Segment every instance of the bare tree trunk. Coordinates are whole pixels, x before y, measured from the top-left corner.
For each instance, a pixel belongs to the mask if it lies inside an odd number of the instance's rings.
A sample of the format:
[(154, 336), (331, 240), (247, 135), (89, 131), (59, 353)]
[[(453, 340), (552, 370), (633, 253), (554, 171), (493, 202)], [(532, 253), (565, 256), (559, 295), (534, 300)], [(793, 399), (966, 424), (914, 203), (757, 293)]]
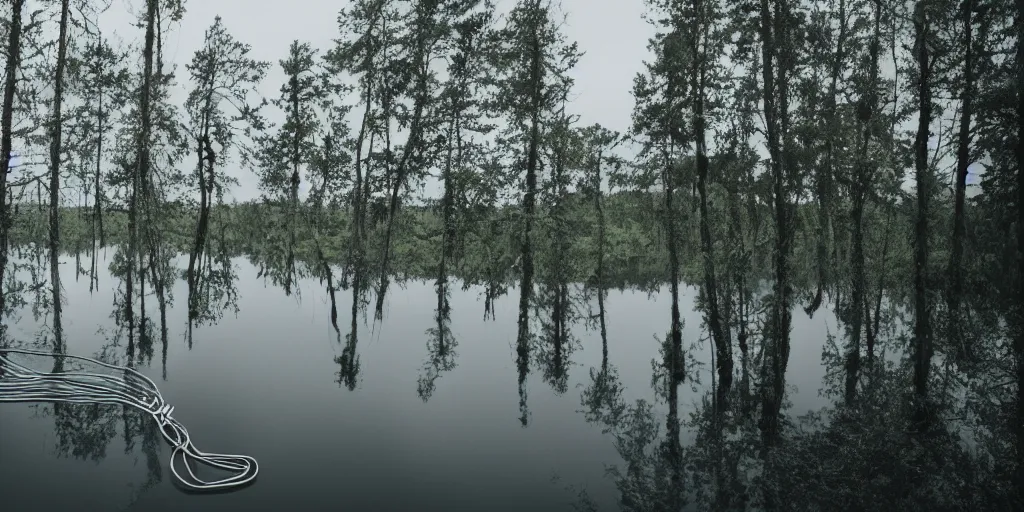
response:
[(50, 169), (49, 191), (50, 195), (49, 222), (49, 235), (50, 263), (53, 311), (54, 350), (59, 353), (63, 352), (63, 336), (61, 316), (62, 309), (60, 288), (59, 261), (60, 235), (59, 230), (60, 184), (60, 170), (62, 142), (62, 108), (67, 49), (69, 5), (69, 0), (62, 0), (59, 38), (53, 102), (53, 117), (51, 122)]
[(594, 183), (595, 205), (598, 227), (595, 281), (596, 280), (599, 323), (602, 346), (602, 372), (607, 370), (608, 351), (605, 300), (605, 280), (604, 257), (606, 241), (606, 225), (601, 188), (601, 173), (602, 151), (598, 150), (595, 167)]
[(818, 227), (816, 251), (818, 270), (818, 291), (808, 312), (816, 311), (823, 301), (823, 294), (829, 284), (827, 247), (832, 219), (832, 202), (835, 162), (835, 140), (836, 102), (839, 80), (842, 70), (848, 23), (845, 0), (839, 0), (839, 29), (836, 41), (836, 49), (833, 57), (830, 76), (830, 84), (826, 101), (826, 111), (823, 119), (826, 123), (822, 128), (825, 132), (825, 165), (815, 173), (816, 192), (818, 203)]
[[(364, 248), (365, 226), (364, 218), (368, 194), (364, 194), (363, 159), (363, 146), (372, 114), (374, 76), (372, 64), (373, 48), (367, 48), (363, 65), (367, 72), (363, 79), (365, 86), (365, 107), (355, 145), (355, 160), (354, 164), (355, 182), (352, 190), (353, 218), (351, 228), (351, 236), (350, 267), (357, 268), (362, 265), (363, 252)], [(371, 23), (367, 30), (369, 35), (376, 23)], [(373, 146), (371, 137), (370, 151)]]
[[(785, 31), (788, 15), (788, 7), (783, 0), (776, 0), (773, 14), (770, 10), (769, 0), (761, 0), (761, 16), (763, 99), (772, 174), (776, 231), (776, 242), (774, 260), (774, 298), (770, 322), (772, 334), (765, 356), (770, 381), (763, 386), (761, 428), (764, 446), (768, 449), (777, 443), (779, 435), (778, 421), (785, 389), (785, 375), (789, 354), (790, 305), (789, 268), (791, 206), (788, 199), (787, 166), (789, 162), (786, 136), (788, 100), (787, 95), (786, 73), (789, 62), (787, 35)], [(778, 57), (778, 83), (775, 74), (776, 68), (773, 57)]]
[(915, 34), (915, 50), (919, 72), (918, 83), (919, 118), (915, 143), (915, 166), (917, 209), (915, 232), (915, 283), (914, 373), (913, 380), (916, 401), (914, 417), (917, 430), (923, 432), (929, 428), (927, 405), (932, 349), (932, 337), (927, 284), (928, 262), (928, 220), (931, 189), (931, 178), (928, 166), (928, 142), (930, 135), (929, 129), (932, 113), (928, 43), (931, 35), (930, 24), (926, 13), (927, 3), (923, 0), (919, 0), (915, 5), (913, 19)]
[(394, 222), (399, 208), (400, 191), (405, 186), (414, 155), (422, 150), (424, 128), (423, 123), (424, 113), (429, 96), (428, 70), (429, 62), (429, 28), (432, 23), (437, 3), (426, 2), (422, 8), (423, 12), (418, 13), (414, 28), (416, 32), (417, 46), (411, 65), (416, 67), (416, 85), (412, 119), (409, 125), (409, 135), (396, 169), (389, 205), (388, 220), (385, 231), (381, 263), (380, 283), (374, 317), (381, 320), (387, 287)]
[(886, 225), (882, 250), (880, 257), (880, 274), (878, 278), (878, 287), (875, 298), (873, 325), (871, 318), (870, 307), (865, 306), (865, 321), (867, 324), (866, 334), (867, 338), (867, 355), (869, 367), (874, 363), (875, 355), (875, 347), (877, 338), (880, 331), (881, 313), (881, 308), (886, 284), (887, 264), (888, 253), (890, 244), (891, 233), (892, 216), (890, 212)]
[(967, 171), (970, 164), (970, 156), (972, 108), (972, 99), (974, 87), (973, 54), (973, 18), (974, 0), (964, 0), (962, 17), (964, 34), (965, 55), (963, 64), (964, 82), (962, 96), (960, 124), (958, 137), (957, 166), (955, 189), (954, 219), (951, 254), (949, 263), (950, 285), (947, 297), (948, 313), (951, 341), (956, 344), (961, 358), (970, 359), (969, 349), (965, 344), (960, 327), (962, 319), (960, 311), (964, 282), (963, 267), (964, 239), (966, 230), (965, 201)]
[(96, 158), (96, 166), (94, 178), (95, 193), (94, 204), (94, 230), (98, 230), (98, 235), (100, 247), (105, 246), (105, 233), (103, 227), (101, 177), (104, 132), (103, 119), (103, 98), (102, 89), (100, 89), (98, 95), (97, 118), (97, 135)]
[(7, 59), (5, 67), (5, 80), (3, 104), (0, 116), (0, 322), (6, 310), (6, 302), (3, 290), (4, 275), (8, 258), (8, 241), (11, 224), (7, 188), (7, 175), (10, 171), (10, 156), (12, 149), (11, 133), (13, 122), (13, 106), (17, 83), (17, 74), (20, 63), (20, 58), (22, 27), (22, 12), (25, 0), (13, 0), (10, 26), (8, 31), (7, 52)]
[(667, 234), (667, 244), (669, 260), (669, 271), (671, 302), (670, 349), (670, 362), (669, 360), (670, 381), (672, 386), (685, 381), (685, 368), (682, 341), (682, 331), (681, 316), (679, 306), (679, 260), (675, 217), (674, 194), (675, 184), (673, 178), (675, 167), (667, 142), (662, 151), (664, 166), (662, 179), (664, 190), (664, 218)]
[(543, 55), (538, 32), (540, 30), (539, 1), (533, 12), (533, 22), (530, 55), (531, 105), (530, 128), (527, 152), (526, 185), (522, 206), (524, 221), (521, 245), (521, 260), (522, 270), (520, 295), (517, 324), (517, 366), (519, 373), (521, 420), (522, 425), (526, 426), (528, 419), (526, 409), (525, 381), (529, 359), (529, 306), (533, 290), (534, 270), (532, 236), (535, 208), (535, 197), (537, 186), (537, 171), (539, 164), (540, 124), (540, 113), (543, 103), (543, 93), (541, 85)]
[[(141, 124), (141, 132), (137, 141), (137, 158), (136, 167), (133, 172), (129, 214), (129, 248), (127, 260), (128, 264), (126, 284), (125, 317), (129, 332), (129, 364), (134, 355), (133, 275), (135, 270), (135, 256), (142, 253), (138, 246), (139, 240), (138, 212), (140, 195), (145, 199), (143, 176), (148, 167), (151, 126), (151, 97), (153, 81), (154, 38), (158, 0), (147, 0), (147, 5), (143, 81), (140, 102)], [(142, 281), (141, 266), (139, 269), (140, 285)]]
[(454, 134), (456, 121), (454, 116), (449, 122), (449, 133), (443, 175), (442, 220), (443, 224), (441, 253), (436, 286), (437, 297), (438, 345), (439, 352), (444, 351), (445, 341), (445, 335), (444, 322), (449, 319), (450, 309), (448, 296), (449, 274), (448, 263), (454, 251), (454, 239), (456, 235), (454, 221), (454, 202), (455, 186), (453, 178), (453, 149), (452, 138)]
[(691, 73), (694, 107), (694, 128), (699, 201), (701, 246), (703, 258), (705, 307), (707, 324), (717, 352), (716, 357), (718, 377), (718, 386), (715, 405), (716, 412), (721, 413), (728, 409), (728, 398), (731, 390), (733, 377), (733, 364), (731, 344), (724, 331), (718, 298), (718, 289), (708, 209), (707, 185), (709, 166), (706, 143), (705, 110), (707, 50), (701, 51), (701, 34), (706, 32), (705, 24), (710, 23), (706, 18), (704, 0), (694, 0), (693, 5), (695, 20), (691, 35), (693, 44), (694, 68)]
[[(1017, 258), (1018, 262), (1017, 305), (1018, 322), (1014, 345), (1017, 365), (1017, 388), (1016, 457), (1017, 462), (1016, 487), (1018, 494), (1018, 506), (1024, 506), (1024, 94), (1018, 93), (1017, 114), (1018, 127), (1016, 155), (1017, 159), (1018, 197), (1017, 241), (1018, 245)], [(1016, 49), (1017, 79), (1018, 83), (1024, 83), (1024, 0), (1016, 0), (1016, 11), (1017, 45)]]
[(198, 163), (197, 168), (197, 180), (200, 191), (200, 209), (193, 249), (190, 254), (189, 263), (187, 274), (189, 293), (189, 321), (195, 320), (198, 316), (198, 294), (202, 273), (202, 264), (208, 233), (210, 210), (210, 196), (213, 185), (213, 163), (212, 155), (204, 166), (203, 143), (208, 141), (209, 130), (207, 126), (203, 137), (197, 148)]
[(852, 234), (851, 267), (851, 336), (846, 363), (846, 380), (845, 399), (849, 403), (855, 400), (861, 365), (861, 341), (864, 331), (866, 284), (863, 219), (866, 200), (872, 185), (874, 170), (869, 158), (871, 138), (874, 130), (873, 122), (874, 112), (877, 107), (877, 94), (878, 68), (879, 64), (881, 7), (879, 3), (875, 3), (874, 30), (869, 45), (869, 79), (866, 91), (859, 100), (858, 115), (862, 129), (861, 143), (852, 188), (852, 209), (851, 214), (853, 227)]

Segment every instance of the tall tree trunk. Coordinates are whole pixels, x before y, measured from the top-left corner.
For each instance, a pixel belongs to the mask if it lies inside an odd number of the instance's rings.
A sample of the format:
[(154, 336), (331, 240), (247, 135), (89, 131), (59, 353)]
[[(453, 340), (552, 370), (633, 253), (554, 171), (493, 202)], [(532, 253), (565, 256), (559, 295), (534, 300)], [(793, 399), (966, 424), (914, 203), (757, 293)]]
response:
[(300, 175), (300, 164), (301, 160), (300, 149), (303, 136), (301, 125), (300, 99), (298, 93), (299, 82), (297, 73), (291, 77), (291, 96), (290, 100), (292, 118), (297, 125), (296, 133), (293, 139), (291, 160), (292, 166), (292, 174), (290, 182), (291, 218), (291, 224), (294, 226), (299, 203), (298, 192), (301, 178)]
[(59, 261), (60, 235), (59, 230), (60, 184), (60, 166), (62, 143), (62, 108), (67, 49), (69, 5), (69, 0), (62, 0), (57, 59), (55, 78), (50, 148), (50, 174), (49, 187), (50, 197), (49, 220), (49, 236), (50, 264), (53, 310), (54, 351), (63, 353), (63, 337), (61, 315), (62, 309), (60, 288)]
[(443, 225), (441, 254), (436, 285), (437, 297), (437, 310), (439, 353), (443, 353), (445, 344), (445, 334), (444, 323), (448, 321), (450, 310), (448, 295), (449, 270), (448, 263), (453, 253), (455, 233), (454, 216), (454, 202), (455, 186), (453, 178), (453, 148), (452, 139), (454, 134), (457, 112), (450, 121), (448, 130), (449, 134), (443, 174), (442, 219)]
[(96, 165), (94, 177), (95, 196), (94, 201), (94, 230), (98, 231), (98, 235), (100, 247), (105, 246), (105, 234), (103, 226), (101, 177), (104, 133), (103, 118), (103, 92), (101, 87), (98, 92), (97, 119)]
[(12, 0), (12, 14), (8, 34), (4, 92), (2, 111), (0, 115), (0, 322), (6, 311), (6, 302), (3, 289), (4, 276), (8, 259), (8, 248), (9, 230), (12, 224), (9, 210), (13, 201), (8, 202), (7, 175), (10, 171), (10, 156), (12, 149), (11, 133), (13, 125), (13, 107), (17, 84), (17, 74), (20, 63), (22, 24), (22, 11), (26, 0)]
[(210, 141), (211, 127), (211, 115), (214, 109), (214, 95), (216, 75), (219, 64), (215, 57), (207, 66), (205, 73), (207, 78), (204, 84), (207, 88), (202, 108), (202, 123), (196, 141), (196, 155), (197, 159), (196, 180), (200, 193), (200, 203), (193, 249), (190, 254), (187, 272), (188, 292), (188, 318), (190, 323), (198, 317), (198, 294), (202, 273), (202, 265), (208, 233), (211, 199), (214, 183), (214, 166), (216, 157)]
[(876, 293), (874, 307), (874, 320), (872, 325), (870, 307), (865, 306), (865, 321), (867, 325), (866, 334), (868, 365), (873, 365), (875, 357), (875, 347), (877, 338), (880, 331), (881, 315), (881, 308), (886, 284), (887, 264), (888, 253), (891, 239), (892, 216), (891, 211), (886, 223), (882, 249), (880, 259), (878, 282), (878, 287)]
[(668, 366), (672, 386), (685, 381), (685, 368), (682, 341), (682, 328), (679, 304), (679, 261), (674, 199), (675, 184), (673, 178), (675, 167), (672, 157), (672, 153), (667, 142), (662, 151), (664, 162), (663, 176), (664, 198), (664, 214), (669, 262), (670, 292), (671, 296), (670, 355), (671, 359)]
[(829, 284), (827, 247), (832, 223), (832, 195), (835, 167), (835, 130), (837, 103), (839, 81), (843, 68), (848, 24), (845, 0), (839, 0), (838, 15), (839, 27), (832, 61), (828, 94), (825, 113), (822, 119), (825, 123), (822, 127), (825, 134), (825, 163), (815, 174), (815, 182), (818, 205), (818, 230), (816, 244), (816, 255), (818, 270), (818, 289), (809, 313), (815, 311), (822, 304), (824, 291)]
[[(1017, 366), (1017, 418), (1015, 431), (1016, 437), (1016, 457), (1017, 463), (1016, 488), (1018, 492), (1018, 506), (1024, 506), (1024, 95), (1018, 86), (1017, 107), (1017, 146), (1016, 150), (1018, 186), (1017, 251), (1018, 276), (1017, 291), (1017, 313), (1018, 317), (1017, 330), (1014, 342)], [(1024, 0), (1016, 0), (1016, 17), (1015, 21), (1017, 37), (1016, 58), (1018, 84), (1024, 84)]]
[(845, 385), (845, 399), (847, 403), (851, 403), (855, 400), (861, 365), (861, 340), (863, 332), (865, 283), (865, 263), (864, 250), (863, 219), (865, 203), (865, 192), (860, 184), (854, 184), (851, 214), (852, 229), (851, 238), (852, 247), (850, 255), (851, 260), (851, 291), (849, 303), (850, 325), (849, 332), (850, 338), (845, 361), (846, 380)]
[[(94, 177), (94, 204), (92, 228), (93, 232), (93, 247), (90, 272), (90, 293), (98, 286), (98, 277), (97, 272), (98, 268), (97, 253), (99, 249), (105, 246), (105, 234), (103, 226), (101, 177), (104, 133), (103, 118), (103, 91), (101, 83), (97, 93), (97, 114), (96, 163)], [(101, 44), (103, 39), (98, 39)]]
[(869, 78), (866, 91), (859, 100), (858, 115), (861, 124), (862, 132), (859, 151), (852, 188), (852, 199), (851, 302), (851, 336), (846, 363), (846, 380), (845, 399), (849, 403), (855, 400), (861, 365), (861, 341), (864, 329), (866, 284), (863, 219), (866, 200), (873, 182), (874, 166), (869, 157), (871, 138), (874, 130), (873, 121), (874, 112), (877, 107), (877, 90), (881, 28), (881, 5), (876, 1), (875, 6), (873, 35), (869, 43)]
[[(208, 141), (209, 128), (204, 126), (204, 135), (197, 143), (197, 182), (200, 192), (199, 216), (197, 221), (196, 232), (193, 249), (190, 254), (187, 272), (189, 300), (189, 309), (188, 313), (190, 322), (198, 317), (198, 292), (202, 271), (202, 260), (205, 249), (209, 221), (210, 207), (209, 191), (212, 186), (213, 163), (212, 159), (204, 165), (205, 160), (203, 156), (204, 142)], [(206, 166), (209, 166), (210, 183), (207, 183), (206, 172)]]
[(915, 230), (915, 247), (914, 256), (915, 268), (914, 283), (915, 305), (914, 350), (914, 366), (913, 381), (916, 401), (914, 415), (917, 431), (922, 432), (929, 428), (927, 405), (932, 349), (931, 314), (927, 287), (928, 275), (928, 220), (931, 189), (931, 178), (928, 163), (928, 142), (930, 135), (929, 129), (932, 113), (928, 43), (931, 35), (930, 23), (926, 11), (928, 3), (923, 0), (917, 0), (913, 17), (915, 37), (915, 50), (918, 68), (918, 85), (919, 117), (915, 145), (915, 168), (917, 208)]
[[(149, 163), (151, 124), (151, 103), (153, 84), (153, 69), (156, 16), (159, 0), (147, 0), (147, 5), (143, 76), (140, 100), (141, 131), (137, 140), (137, 161), (132, 173), (132, 189), (130, 193), (129, 218), (129, 247), (127, 260), (128, 264), (126, 280), (125, 316), (129, 332), (129, 365), (134, 356), (134, 304), (133, 297), (134, 287), (133, 278), (136, 268), (136, 254), (141, 255), (139, 235), (138, 214), (140, 195), (145, 201), (144, 183), (142, 179)], [(143, 275), (139, 266), (140, 283)], [(144, 311), (140, 314), (144, 319)]]
[(964, 0), (962, 6), (963, 37), (965, 52), (963, 67), (963, 86), (958, 140), (953, 229), (951, 254), (949, 262), (950, 287), (947, 297), (951, 341), (957, 345), (958, 355), (965, 360), (970, 359), (969, 350), (962, 335), (961, 326), (962, 316), (960, 311), (964, 282), (963, 267), (964, 239), (966, 231), (965, 199), (967, 174), (970, 163), (970, 156), (972, 108), (972, 97), (974, 93), (973, 48), (973, 18), (974, 0)]
[(595, 209), (597, 217), (598, 229), (596, 255), (596, 265), (595, 278), (597, 291), (598, 313), (600, 332), (602, 343), (602, 372), (607, 371), (607, 361), (608, 355), (605, 301), (605, 278), (604, 259), (606, 240), (606, 225), (601, 188), (601, 175), (602, 151), (598, 150), (595, 166), (593, 187), (595, 198)]
[[(778, 421), (785, 389), (785, 373), (789, 355), (789, 331), (790, 327), (789, 290), (790, 212), (786, 166), (789, 162), (786, 140), (787, 116), (786, 73), (789, 61), (787, 36), (784, 32), (788, 10), (784, 0), (775, 0), (775, 13), (771, 13), (769, 0), (761, 0), (762, 73), (764, 110), (773, 185), (776, 236), (774, 260), (774, 297), (771, 315), (771, 336), (764, 360), (770, 373), (762, 394), (762, 415), (760, 425), (764, 446), (770, 448), (776, 444), (779, 436)], [(778, 58), (778, 83), (775, 74), (776, 68), (774, 56)]]
[(667, 510), (673, 512), (682, 511), (685, 503), (683, 452), (681, 441), (681, 428), (678, 407), (678, 391), (681, 381), (672, 381), (668, 388), (669, 393), (668, 402), (669, 409), (666, 421), (667, 447), (666, 453), (668, 458), (670, 485), (666, 502)]
[(522, 203), (523, 219), (523, 230), (521, 244), (521, 262), (522, 270), (517, 325), (517, 343), (516, 347), (520, 402), (521, 424), (525, 427), (528, 422), (525, 383), (529, 365), (529, 343), (530, 339), (529, 320), (529, 307), (533, 290), (534, 270), (532, 236), (535, 211), (535, 198), (537, 186), (537, 171), (539, 164), (540, 124), (540, 116), (543, 103), (543, 93), (541, 81), (543, 66), (542, 60), (543, 55), (539, 37), (540, 8), (539, 1), (534, 5), (532, 34), (530, 45), (530, 83), (531, 91), (529, 100), (531, 108), (527, 150), (526, 187)]
[(385, 230), (381, 263), (380, 283), (375, 312), (376, 319), (381, 319), (387, 287), (394, 222), (399, 208), (400, 191), (405, 186), (414, 156), (422, 151), (424, 126), (422, 122), (429, 97), (428, 69), (429, 65), (429, 28), (432, 24), (435, 10), (437, 6), (437, 2), (428, 2), (416, 7), (424, 10), (417, 15), (415, 26), (417, 43), (416, 49), (411, 65), (416, 67), (416, 85), (412, 119), (409, 125), (409, 135), (396, 169), (390, 199), (387, 224)]
[(712, 339), (716, 348), (716, 358), (718, 377), (718, 384), (715, 408), (717, 413), (724, 413), (728, 408), (728, 398), (732, 387), (733, 373), (732, 347), (723, 328), (718, 295), (718, 290), (708, 208), (707, 184), (709, 169), (709, 162), (706, 145), (706, 130), (705, 109), (707, 52), (700, 49), (701, 34), (706, 32), (706, 16), (704, 0), (695, 0), (693, 5), (695, 20), (691, 35), (693, 44), (694, 68), (691, 72), (691, 78), (694, 97), (694, 128), (699, 201), (701, 247), (703, 259), (705, 307), (706, 319)]
[[(350, 259), (349, 266), (353, 268), (360, 266), (363, 255), (364, 239), (364, 221), (366, 197), (363, 193), (363, 146), (372, 111), (373, 93), (373, 76), (368, 72), (364, 78), (365, 88), (365, 108), (355, 145), (354, 171), (355, 181), (352, 191), (353, 218), (351, 226)], [(368, 52), (365, 64), (369, 70), (371, 59)]]
[(749, 348), (747, 340), (747, 308), (745, 288), (745, 283), (747, 250), (743, 238), (742, 217), (738, 192), (735, 188), (729, 191), (729, 206), (730, 212), (729, 239), (736, 247), (738, 254), (733, 256), (731, 260), (733, 278), (732, 279), (736, 295), (734, 320), (737, 331), (737, 343), (740, 350), (741, 363), (740, 388), (741, 414), (746, 418), (749, 414), (750, 403), (749, 388)]
[(291, 85), (291, 92), (290, 103), (292, 118), (296, 124), (296, 132), (294, 136), (291, 151), (292, 174), (290, 178), (289, 203), (289, 219), (288, 223), (289, 239), (286, 258), (286, 269), (285, 288), (286, 294), (290, 295), (291, 291), (295, 258), (296, 234), (296, 226), (298, 219), (299, 201), (298, 192), (301, 179), (300, 173), (301, 157), (300, 149), (303, 136), (300, 116), (301, 112), (300, 107), (298, 71), (290, 77)]

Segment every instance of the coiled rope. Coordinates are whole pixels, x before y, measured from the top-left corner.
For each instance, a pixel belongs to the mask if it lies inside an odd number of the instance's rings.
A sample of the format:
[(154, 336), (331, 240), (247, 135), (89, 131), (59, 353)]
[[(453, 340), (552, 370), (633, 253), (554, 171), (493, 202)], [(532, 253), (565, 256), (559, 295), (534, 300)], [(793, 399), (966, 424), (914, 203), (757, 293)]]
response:
[[(77, 404), (113, 404), (130, 406), (150, 414), (157, 422), (164, 437), (174, 447), (169, 462), (170, 470), (182, 485), (194, 491), (221, 491), (244, 486), (254, 481), (258, 472), (258, 463), (250, 456), (201, 452), (194, 446), (186, 429), (170, 415), (175, 408), (166, 403), (152, 380), (132, 368), (122, 367), (83, 357), (25, 350), (0, 348), (0, 402), (27, 402), (44, 401)], [(69, 372), (47, 373), (36, 371), (10, 359), (11, 354), (57, 358), (86, 362), (123, 373), (123, 377), (86, 372)], [(193, 470), (196, 462), (235, 474), (221, 480), (207, 481), (198, 477)], [(177, 472), (175, 461), (180, 454), (188, 473), (187, 478)]]

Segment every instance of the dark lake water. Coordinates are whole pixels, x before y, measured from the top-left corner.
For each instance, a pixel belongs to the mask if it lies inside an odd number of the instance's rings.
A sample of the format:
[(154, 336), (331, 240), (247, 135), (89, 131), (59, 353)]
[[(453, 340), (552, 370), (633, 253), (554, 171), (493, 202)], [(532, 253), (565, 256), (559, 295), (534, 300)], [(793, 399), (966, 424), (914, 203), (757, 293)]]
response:
[[(56, 421), (51, 404), (0, 404), (0, 501), (8, 511), (120, 510), (157, 511), (347, 510), (352, 511), (570, 511), (581, 487), (604, 510), (617, 510), (617, 490), (604, 468), (621, 462), (610, 438), (581, 414), (581, 391), (590, 381), (589, 369), (601, 365), (601, 337), (581, 324), (572, 329), (583, 347), (572, 354), (568, 391), (558, 394), (532, 369), (527, 381), (528, 426), (521, 425), (515, 354), (517, 289), (495, 302), (495, 320), (484, 320), (483, 289), (453, 290), (451, 328), (458, 342), (455, 368), (441, 375), (428, 402), (420, 398), (416, 387), (428, 361), (426, 330), (432, 326), (437, 298), (431, 282), (408, 282), (391, 288), (382, 324), (363, 323), (357, 344), (360, 370), (354, 391), (339, 384), (339, 357), (345, 344), (330, 326), (327, 293), (317, 279), (301, 280), (292, 296), (257, 275), (257, 269), (244, 259), (236, 259), (239, 314), (228, 311), (219, 323), (194, 329), (191, 351), (186, 341), (186, 283), (179, 280), (174, 289), (174, 306), (168, 311), (169, 339), (165, 377), (159, 340), (152, 363), (139, 369), (155, 381), (200, 450), (251, 455), (260, 462), (260, 476), (254, 485), (236, 492), (212, 495), (186, 494), (176, 487), (167, 466), (171, 449), (162, 439), (135, 426), (126, 440), (124, 416), (117, 407), (75, 406), (74, 422)], [(652, 399), (651, 360), (659, 356), (655, 335), (665, 334), (669, 324), (668, 294), (612, 290), (607, 299), (609, 360), (619, 370), (626, 400)], [(93, 357), (110, 339), (116, 281), (103, 272), (98, 293), (89, 294), (88, 277), (75, 282), (74, 258), (65, 258), (62, 270), (66, 301), (65, 326), (68, 353)], [(794, 415), (825, 404), (818, 394), (823, 372), (819, 359), (828, 328), (835, 332), (834, 316), (821, 311), (811, 319), (799, 311), (794, 313), (793, 347), (788, 376)], [(10, 337), (31, 346), (48, 319), (35, 320), (29, 307), (11, 322)], [(697, 290), (686, 287), (681, 306), (685, 318), (684, 343), (691, 344), (704, 334), (693, 301)], [(347, 332), (351, 293), (337, 293), (341, 332)], [(680, 415), (692, 411), (699, 394), (681, 387)], [(151, 316), (156, 314), (156, 298), (147, 298)], [(711, 362), (707, 345), (697, 358)]]

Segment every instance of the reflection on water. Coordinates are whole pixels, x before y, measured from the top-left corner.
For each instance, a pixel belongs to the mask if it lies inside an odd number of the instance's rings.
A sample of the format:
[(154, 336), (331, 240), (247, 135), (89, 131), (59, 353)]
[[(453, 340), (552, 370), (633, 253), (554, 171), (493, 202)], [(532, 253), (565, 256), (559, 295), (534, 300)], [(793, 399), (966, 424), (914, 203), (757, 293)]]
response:
[[(286, 250), (238, 256), (212, 242), (193, 264), (192, 278), (165, 270), (189, 268), (188, 254), (166, 259), (164, 275), (149, 273), (148, 320), (131, 344), (119, 313), (120, 295), (113, 249), (97, 250), (97, 274), (76, 284), (73, 265), (61, 265), (67, 297), (64, 322), (67, 351), (120, 364), (135, 363), (142, 372), (161, 381), (161, 389), (202, 450), (253, 454), (265, 469), (258, 485), (230, 495), (196, 496), (181, 494), (164, 474), (169, 450), (150, 418), (127, 408), (95, 405), (37, 404), (0, 406), (0, 494), (12, 510), (336, 510), (341, 500), (353, 510), (571, 510), (580, 498), (599, 509), (659, 510), (683, 503), (685, 447), (695, 435), (684, 421), (704, 391), (661, 378), (652, 395), (652, 368), (666, 368), (662, 346), (666, 295), (662, 292), (604, 291), (599, 302), (592, 288), (566, 283), (540, 283), (523, 312), (517, 291), (496, 296), (490, 283), (461, 288), (452, 277), (445, 284), (394, 277), (381, 322), (367, 312), (373, 296), (371, 272), (353, 267), (328, 284), (323, 271), (289, 263)], [(815, 391), (822, 376), (817, 360), (830, 318), (817, 314), (813, 320), (798, 316), (795, 338), (805, 344), (793, 354), (794, 409), (802, 411), (821, 405)], [(45, 295), (38, 301), (23, 300), (14, 315), (4, 343), (48, 347)], [(701, 339), (691, 288), (681, 302), (686, 340)], [(18, 280), (32, 284), (34, 255), (26, 250), (19, 261)], [(696, 343), (687, 358), (707, 360), (710, 348)], [(19, 296), (32, 298), (33, 286), (27, 283)], [(160, 361), (154, 361), (156, 343), (161, 343)], [(582, 493), (567, 492), (567, 482)]]

